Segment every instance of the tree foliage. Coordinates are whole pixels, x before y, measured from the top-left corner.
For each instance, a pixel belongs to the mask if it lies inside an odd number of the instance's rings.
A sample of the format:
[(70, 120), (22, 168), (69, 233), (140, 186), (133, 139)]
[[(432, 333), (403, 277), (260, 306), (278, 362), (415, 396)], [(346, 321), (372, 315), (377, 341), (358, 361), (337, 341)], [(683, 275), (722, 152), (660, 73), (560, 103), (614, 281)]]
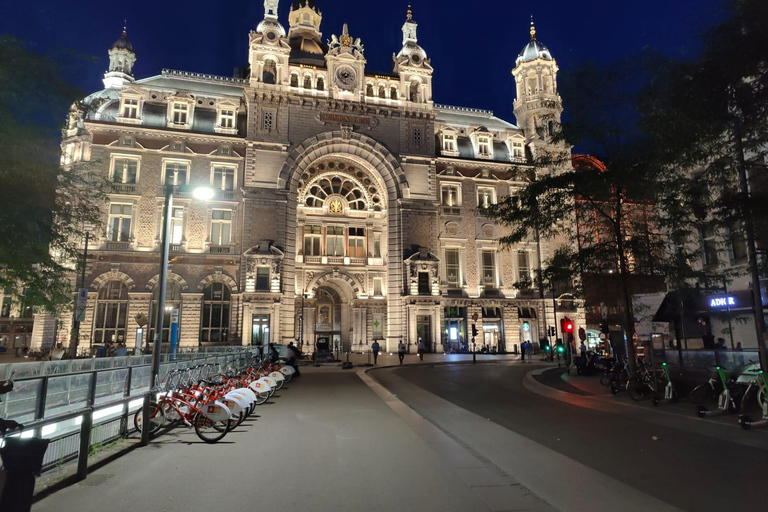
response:
[(74, 165), (65, 170), (60, 164), (61, 125), (75, 99), (83, 95), (62, 79), (57, 61), (29, 50), (17, 40), (3, 35), (0, 39), (0, 122), (0, 188), (3, 194), (3, 204), (0, 210), (0, 287), (26, 305), (54, 310), (71, 301), (71, 270), (80, 258), (80, 243), (84, 225), (99, 223), (101, 202), (104, 196), (106, 182), (87, 164)]

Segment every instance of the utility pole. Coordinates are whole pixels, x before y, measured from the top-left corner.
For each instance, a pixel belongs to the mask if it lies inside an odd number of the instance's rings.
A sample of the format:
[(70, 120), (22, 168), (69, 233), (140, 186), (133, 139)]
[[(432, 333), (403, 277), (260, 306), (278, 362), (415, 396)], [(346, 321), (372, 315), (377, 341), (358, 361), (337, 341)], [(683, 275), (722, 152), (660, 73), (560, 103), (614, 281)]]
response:
[(85, 236), (84, 250), (79, 282), (78, 294), (76, 294), (75, 305), (73, 313), (73, 322), (70, 343), (70, 351), (73, 358), (76, 357), (79, 345), (80, 331), (80, 321), (78, 318), (78, 305), (79, 289), (85, 288), (85, 277), (87, 264), (87, 260), (89, 240), (90, 233), (86, 231)]

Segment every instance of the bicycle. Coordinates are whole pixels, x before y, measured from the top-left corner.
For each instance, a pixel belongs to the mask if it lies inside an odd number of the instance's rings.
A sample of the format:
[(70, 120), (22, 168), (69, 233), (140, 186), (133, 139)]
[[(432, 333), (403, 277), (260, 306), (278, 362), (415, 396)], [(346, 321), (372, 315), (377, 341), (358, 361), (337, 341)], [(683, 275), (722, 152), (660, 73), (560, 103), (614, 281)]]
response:
[(743, 429), (748, 430), (755, 427), (768, 427), (768, 375), (762, 367), (757, 373), (757, 380), (759, 384), (758, 401), (760, 404), (762, 411), (762, 419), (755, 422), (749, 416), (743, 415), (739, 415), (739, 422)]
[(763, 378), (761, 378), (761, 370), (758, 364), (750, 360), (748, 365), (745, 366), (736, 381), (739, 384), (746, 386), (741, 402), (741, 410), (749, 410), (752, 401), (762, 410), (764, 403), (768, 402), (768, 390)]
[[(715, 367), (720, 383), (718, 387), (722, 390), (717, 396), (717, 409), (713, 411), (709, 411), (706, 406), (699, 406), (697, 409), (698, 416), (701, 418), (728, 413), (733, 413), (738, 412), (741, 401), (740, 391), (735, 383), (732, 379), (728, 378), (722, 366)], [(706, 385), (712, 386), (709, 381)]]
[(638, 401), (642, 400), (647, 392), (653, 393), (656, 397), (658, 387), (662, 385), (666, 386), (662, 372), (661, 376), (653, 367), (649, 368), (641, 359), (638, 359), (638, 368), (635, 376), (631, 377), (627, 383), (627, 390), (630, 396), (634, 401)]

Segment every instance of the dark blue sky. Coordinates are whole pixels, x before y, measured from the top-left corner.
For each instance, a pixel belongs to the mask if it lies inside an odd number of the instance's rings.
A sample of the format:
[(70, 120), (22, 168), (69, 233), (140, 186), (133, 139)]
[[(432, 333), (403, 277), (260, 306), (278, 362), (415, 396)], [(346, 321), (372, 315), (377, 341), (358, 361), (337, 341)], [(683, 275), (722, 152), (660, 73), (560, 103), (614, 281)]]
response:
[[(674, 56), (692, 56), (697, 50), (696, 42), (705, 28), (718, 20), (723, 0), (588, 0), (549, 0), (545, 2), (498, 1), (412, 0), (415, 20), (419, 23), (419, 38), (435, 68), (434, 95), (436, 102), (495, 110), (496, 114), (512, 121), (513, 82), (510, 73), (517, 55), (528, 40), (530, 14), (535, 16), (539, 40), (547, 45), (563, 70), (587, 60), (607, 63), (648, 45)], [(107, 50), (119, 36), (124, 18), (128, 19), (128, 33), (139, 58), (134, 71), (139, 78), (159, 73), (161, 67), (231, 76), (234, 67), (246, 65), (248, 33), (263, 18), (263, 0), (187, 0), (183, 2), (146, 1), (32, 0), (25, 2), (7, 0), (0, 17), (0, 33), (11, 34), (29, 43), (31, 48), (44, 52), (64, 48), (96, 58), (94, 62), (82, 65), (71, 73), (72, 80), (87, 92), (99, 90), (107, 62)], [(401, 27), (405, 19), (407, 1), (316, 0), (324, 17), (322, 27), (324, 39), (341, 32), (342, 23), (349, 23), (351, 35), (362, 38), (369, 69), (387, 71), (391, 70), (391, 56), (401, 48)], [(286, 28), (290, 1), (280, 1), (280, 20)]]

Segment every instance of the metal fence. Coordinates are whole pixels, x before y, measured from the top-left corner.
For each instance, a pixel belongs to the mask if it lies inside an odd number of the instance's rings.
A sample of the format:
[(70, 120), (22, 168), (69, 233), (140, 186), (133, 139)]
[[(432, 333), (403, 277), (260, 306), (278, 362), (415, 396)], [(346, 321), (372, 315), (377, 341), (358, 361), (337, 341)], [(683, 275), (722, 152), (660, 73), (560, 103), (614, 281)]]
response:
[[(0, 406), (0, 417), (14, 420), (25, 425), (24, 430), (18, 435), (23, 438), (36, 436), (51, 439), (45, 455), (43, 470), (48, 470), (66, 462), (78, 459), (79, 473), (84, 478), (89, 452), (99, 447), (126, 436), (134, 431), (132, 416), (139, 409), (150, 390), (151, 356), (133, 356), (124, 358), (112, 358), (34, 363), (21, 363), (23, 370), (27, 370), (27, 376), (14, 375), (14, 390), (4, 396)], [(223, 368), (242, 365), (250, 356), (251, 350), (241, 350), (223, 354), (197, 354), (193, 357), (164, 362), (160, 366), (160, 381), (164, 380), (171, 371), (206, 363), (217, 364)], [(66, 372), (52, 370), (66, 366)]]

